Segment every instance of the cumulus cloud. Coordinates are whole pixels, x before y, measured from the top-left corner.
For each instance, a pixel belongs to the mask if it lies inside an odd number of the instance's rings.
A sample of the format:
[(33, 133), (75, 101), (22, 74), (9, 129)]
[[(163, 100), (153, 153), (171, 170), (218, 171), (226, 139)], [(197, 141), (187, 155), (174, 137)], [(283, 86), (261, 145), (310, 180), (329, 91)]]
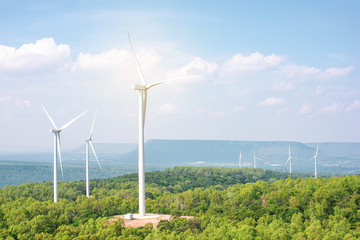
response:
[(276, 97), (269, 97), (267, 98), (263, 101), (257, 104), (259, 106), (271, 106), (282, 105), (286, 103), (286, 102), (283, 98), (279, 97), (278, 98)]
[(349, 73), (355, 69), (353, 66), (348, 66), (350, 67), (342, 68), (328, 68), (323, 72), (320, 75), (321, 78), (331, 78), (344, 77), (348, 75)]
[(345, 111), (349, 112), (351, 111), (360, 109), (360, 102), (359, 100), (355, 100), (354, 102), (350, 104), (346, 107)]
[[(135, 77), (137, 77), (136, 69), (133, 58), (131, 52), (121, 49), (113, 49), (111, 50), (102, 52), (98, 54), (80, 53), (72, 68), (72, 73), (79, 73), (88, 75), (90, 77), (96, 76), (100, 76), (108, 78), (121, 78), (129, 81), (133, 81)], [(160, 63), (162, 58), (157, 54), (155, 50), (147, 50), (140, 49), (137, 54), (138, 60), (143, 73), (147, 80), (149, 76), (154, 77), (154, 73), (156, 73), (157, 67), (161, 65)]]
[(178, 107), (178, 106), (171, 102), (169, 103), (168, 103), (161, 105), (159, 111), (157, 111), (161, 114), (171, 114), (177, 111)]
[(344, 109), (344, 105), (341, 103), (337, 103), (339, 102), (335, 103), (334, 103), (331, 105), (323, 108), (323, 111), (329, 113), (342, 111)]
[(195, 57), (189, 62), (178, 69), (176, 69), (169, 74), (170, 78), (175, 76), (176, 77), (186, 77), (184, 78), (183, 78), (182, 82), (192, 82), (206, 79), (213, 78), (215, 73), (218, 69), (218, 67), (217, 63), (207, 61), (199, 57)]
[(5, 118), (5, 119), (10, 120), (13, 115), (19, 114), (19, 112), (23, 112), (25, 110), (23, 109), (28, 109), (31, 107), (31, 103), (29, 100), (25, 99), (21, 99), (16, 97), (8, 96), (3, 96), (5, 97), (0, 97), (0, 115)]
[(349, 73), (355, 69), (353, 66), (349, 66), (344, 68), (328, 68), (324, 70), (323, 70), (313, 67), (304, 66), (292, 64), (287, 64), (289, 65), (285, 65), (281, 66), (282, 71), (286, 74), (287, 74), (287, 78), (295, 78), (306, 79), (310, 78), (323, 79), (335, 78), (344, 77), (348, 75)]
[(4, 107), (30, 107), (31, 105), (30, 101), (12, 97), (10, 96), (3, 96), (5, 97), (0, 97), (0, 105)]
[(112, 49), (113, 50), (102, 52), (103, 53), (93, 55), (88, 53), (80, 53), (76, 61), (72, 67), (72, 71), (98, 71), (100, 70), (105, 71), (115, 69), (116, 67), (121, 68), (126, 63), (133, 59), (129, 51)]
[(287, 78), (296, 78), (305, 79), (310, 77), (314, 77), (318, 76), (321, 72), (321, 70), (317, 68), (313, 67), (304, 66), (292, 64), (288, 64), (281, 67), (282, 71), (287, 75)]
[(277, 66), (283, 62), (286, 58), (286, 57), (273, 54), (269, 56), (265, 56), (257, 52), (253, 53), (249, 56), (243, 56), (242, 54), (238, 54), (234, 55), (231, 59), (223, 63), (222, 68), (223, 72), (230, 72), (249, 71), (253, 71), (262, 70), (270, 68)]
[(53, 38), (45, 38), (38, 40), (34, 43), (25, 44), (18, 48), (11, 47), (0, 45), (0, 71), (4, 73), (38, 73), (40, 74), (45, 72), (62, 70), (71, 64), (70, 53), (70, 47), (64, 44), (57, 45)]

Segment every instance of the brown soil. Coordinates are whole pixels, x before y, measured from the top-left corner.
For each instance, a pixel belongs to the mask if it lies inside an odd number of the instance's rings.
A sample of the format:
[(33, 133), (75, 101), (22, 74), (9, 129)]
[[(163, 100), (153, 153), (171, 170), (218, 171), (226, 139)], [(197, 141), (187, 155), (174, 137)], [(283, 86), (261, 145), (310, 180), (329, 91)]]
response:
[[(125, 220), (125, 215), (115, 215), (114, 218), (108, 220), (108, 221), (110, 224), (115, 221), (119, 218), (123, 218), (124, 219), (125, 227), (142, 227), (146, 225), (147, 223), (151, 223), (152, 224), (154, 229), (156, 229), (158, 224), (160, 221), (161, 220), (170, 220), (174, 217), (170, 215), (164, 215), (159, 214), (159, 215), (153, 218), (135, 218), (132, 220)], [(195, 217), (189, 216), (181, 216), (181, 218), (192, 219)]]

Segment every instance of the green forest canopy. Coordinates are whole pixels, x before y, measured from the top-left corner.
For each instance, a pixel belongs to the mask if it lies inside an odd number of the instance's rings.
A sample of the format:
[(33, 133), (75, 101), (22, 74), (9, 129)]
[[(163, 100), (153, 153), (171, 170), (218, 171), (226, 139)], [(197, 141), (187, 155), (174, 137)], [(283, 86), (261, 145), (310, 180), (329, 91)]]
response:
[(261, 169), (254, 169), (183, 167), (178, 167), (158, 172), (146, 172), (146, 211), (160, 214), (185, 215), (195, 216), (195, 219), (175, 218), (171, 221), (161, 221), (157, 230), (149, 226), (134, 228), (125, 228), (121, 219), (109, 225), (106, 220), (113, 216), (137, 211), (138, 204), (137, 195), (137, 174), (131, 174), (105, 180), (95, 180), (90, 183), (92, 198), (85, 198), (85, 182), (60, 182), (59, 187), (60, 202), (52, 203), (53, 186), (51, 182), (35, 183), (28, 183), (18, 186), (7, 186), (0, 190), (0, 239), (189, 239), (360, 239), (360, 227), (359, 223), (360, 211), (360, 176), (351, 176), (316, 179), (308, 178), (295, 178), (305, 176), (295, 176), (289, 177), (285, 174)]

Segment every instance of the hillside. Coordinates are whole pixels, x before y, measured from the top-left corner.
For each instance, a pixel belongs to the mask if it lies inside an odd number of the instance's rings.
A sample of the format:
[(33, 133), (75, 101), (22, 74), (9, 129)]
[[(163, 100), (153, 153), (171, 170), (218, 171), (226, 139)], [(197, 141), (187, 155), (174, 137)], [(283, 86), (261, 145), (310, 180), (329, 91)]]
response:
[(85, 198), (85, 182), (60, 182), (59, 187), (60, 202), (52, 203), (52, 182), (36, 183), (29, 183), (18, 186), (10, 186), (0, 189), (0, 239), (189, 239), (351, 239), (358, 239), (360, 235), (358, 212), (360, 211), (360, 176), (352, 176), (317, 179), (303, 178), (292, 179), (281, 173), (258, 169), (178, 167), (159, 172), (146, 173), (147, 184), (146, 189), (146, 202), (147, 212), (163, 214), (194, 216), (194, 219), (176, 218), (170, 221), (159, 221), (158, 230), (149, 225), (137, 228), (125, 227), (122, 218), (109, 224), (108, 219), (114, 216), (137, 211), (137, 188), (136, 173), (106, 180), (91, 181), (90, 186), (93, 197)]
[[(315, 153), (317, 143), (304, 144), (299, 142), (273, 141), (216, 141), (194, 140), (150, 140), (145, 143), (145, 163), (146, 171), (162, 170), (169, 167), (180, 166), (189, 166), (238, 167), (239, 152), (242, 151), (242, 167), (253, 168), (253, 153), (262, 160), (257, 160), (257, 168), (286, 172), (284, 164), (288, 158), (288, 146), (291, 145), (293, 173), (305, 173), (314, 175), (314, 161), (310, 160)], [(28, 182), (53, 180), (53, 153), (42, 153), (40, 154), (14, 154), (0, 155), (0, 187)], [(137, 172), (138, 154), (136, 144), (95, 143), (94, 145), (103, 168), (103, 172), (99, 169), (93, 155), (90, 153), (90, 178), (110, 178), (124, 174)], [(337, 175), (360, 174), (360, 159), (359, 155), (360, 143), (319, 143), (318, 170), (318, 175)], [(64, 179), (59, 175), (61, 181), (85, 180), (85, 159), (84, 149), (83, 145), (71, 152), (63, 152), (62, 157), (64, 168)], [(286, 171), (289, 172), (289, 166)]]
[[(278, 141), (244, 141), (190, 140), (150, 140), (145, 143), (145, 157), (147, 166), (162, 166), (166, 167), (181, 166), (223, 166), (238, 167), (239, 152), (242, 151), (242, 161), (244, 167), (253, 167), (253, 153), (263, 160), (257, 160), (257, 167), (279, 171), (285, 171), (285, 163), (288, 158), (288, 147), (291, 146), (291, 151), (293, 158), (293, 172), (314, 173), (314, 163), (311, 159), (314, 155), (316, 151), (316, 146), (312, 147), (306, 144), (298, 142)], [(319, 174), (337, 175), (344, 175), (358, 173), (360, 172), (360, 163), (358, 159), (345, 156), (340, 157), (326, 152), (330, 148), (324, 148), (324, 152), (320, 146), (318, 157), (318, 170)], [(126, 162), (136, 162), (138, 151), (134, 150), (120, 157), (121, 161)], [(348, 144), (339, 144), (338, 151), (342, 148), (347, 148)]]
[(324, 152), (330, 155), (339, 156), (341, 157), (360, 158), (360, 143), (356, 142), (324, 142), (320, 143), (309, 143), (305, 144), (315, 149), (318, 144), (320, 148)]

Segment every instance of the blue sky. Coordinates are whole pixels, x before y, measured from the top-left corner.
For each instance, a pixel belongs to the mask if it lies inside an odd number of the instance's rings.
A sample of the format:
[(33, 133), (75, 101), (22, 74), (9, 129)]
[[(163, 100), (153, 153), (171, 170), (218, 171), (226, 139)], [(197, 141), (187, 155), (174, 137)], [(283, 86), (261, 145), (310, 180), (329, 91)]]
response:
[(24, 149), (29, 151), (52, 150), (52, 136), (48, 131), (51, 126), (41, 108), (43, 103), (57, 124), (61, 125), (86, 109), (89, 113), (62, 133), (64, 149), (71, 149), (78, 146), (89, 130), (94, 112), (98, 107), (99, 113), (94, 132), (94, 142), (137, 142), (137, 93), (131, 90), (131, 85), (139, 81), (131, 56), (126, 31), (130, 31), (137, 55), (148, 83), (176, 77), (193, 77), (172, 81), (150, 90), (145, 139), (163, 138), (175, 139), (277, 140), (310, 142), (323, 141), (360, 141), (360, 94), (359, 73), (360, 33), (358, 29), (360, 21), (360, 1), (136, 1), (1, 1), (0, 16), (0, 136), (0, 151)]

